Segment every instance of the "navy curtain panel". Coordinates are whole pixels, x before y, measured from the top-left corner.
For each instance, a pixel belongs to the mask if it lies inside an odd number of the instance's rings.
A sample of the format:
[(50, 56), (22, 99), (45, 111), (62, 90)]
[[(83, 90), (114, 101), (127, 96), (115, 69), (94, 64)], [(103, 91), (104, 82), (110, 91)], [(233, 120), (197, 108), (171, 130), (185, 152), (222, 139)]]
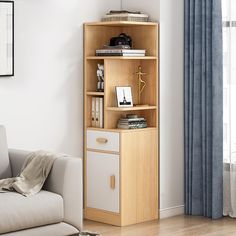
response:
[(222, 217), (223, 211), (223, 73), (222, 26), (221, 0), (185, 0), (185, 37), (184, 54), (185, 58), (184, 67), (184, 101), (185, 153), (185, 213), (189, 215), (201, 215), (215, 219)]

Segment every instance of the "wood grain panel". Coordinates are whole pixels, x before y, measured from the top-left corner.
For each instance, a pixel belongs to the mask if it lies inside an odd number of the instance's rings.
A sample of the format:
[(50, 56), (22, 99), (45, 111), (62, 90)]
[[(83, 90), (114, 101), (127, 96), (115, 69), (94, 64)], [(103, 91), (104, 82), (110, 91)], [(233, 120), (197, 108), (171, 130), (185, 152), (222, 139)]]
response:
[(85, 23), (85, 35), (86, 39), (85, 52), (84, 56), (95, 56), (95, 50), (103, 47), (106, 43), (107, 46), (111, 37), (118, 36), (121, 32), (122, 31), (121, 27), (103, 26), (99, 26), (87, 25)]
[(90, 208), (87, 207), (85, 210), (85, 218), (96, 221), (101, 222), (107, 222), (105, 223), (113, 225), (117, 226), (120, 226), (121, 224), (120, 218), (120, 214), (118, 214), (106, 211)]
[(122, 165), (121, 174), (121, 218), (122, 225), (126, 225), (157, 219), (158, 207), (157, 171), (158, 167), (157, 142), (157, 131), (155, 130), (148, 132), (144, 130), (135, 134), (131, 133), (125, 133), (121, 134), (121, 167)]
[[(145, 23), (135, 22), (94, 22), (84, 24), (84, 196), (85, 218), (119, 226), (133, 224), (158, 218), (158, 180), (157, 176), (158, 164), (158, 155), (159, 142), (157, 132), (159, 128), (159, 78), (158, 65), (159, 61), (158, 38), (158, 24), (150, 22)], [(113, 212), (95, 209), (87, 207), (87, 150), (97, 152), (100, 156), (108, 154), (120, 154), (120, 160), (119, 165), (120, 173), (120, 191), (119, 195), (120, 215)], [(123, 32), (132, 37), (134, 48), (147, 50), (147, 57), (138, 57), (134, 58), (120, 57), (95, 57), (95, 50), (102, 47), (104, 44), (108, 44), (111, 37), (117, 36)], [(141, 64), (143, 72), (148, 73), (143, 79), (148, 83), (141, 97), (142, 104), (152, 105), (152, 108), (144, 109), (120, 109), (116, 108), (117, 104), (115, 86), (131, 86), (133, 94), (133, 99), (134, 105), (138, 100), (138, 79), (135, 73)], [(97, 147), (92, 149), (88, 149), (87, 140), (87, 130), (113, 132), (118, 132), (120, 136), (120, 149), (114, 153), (110, 150), (105, 151), (101, 148)], [(134, 114), (145, 117), (150, 128), (137, 130), (126, 130), (116, 129), (119, 118), (123, 117), (127, 114)], [(92, 96), (99, 96), (104, 97), (104, 129), (98, 128), (91, 128), (91, 100)], [(96, 93), (97, 79), (96, 72), (98, 63), (104, 63), (105, 74), (104, 93)], [(118, 181), (112, 174), (108, 176), (108, 183), (112, 188), (117, 187)], [(97, 165), (101, 174), (103, 166)], [(98, 143), (105, 142), (101, 138)]]
[(181, 215), (157, 221), (157, 220), (136, 225), (133, 225), (121, 228), (89, 221), (85, 221), (84, 225), (84, 229), (89, 230), (93, 232), (99, 232), (103, 236), (174, 236), (235, 236), (236, 228), (235, 219), (228, 217), (224, 217), (218, 220), (213, 220), (205, 217), (197, 216), (187, 216)]
[(158, 42), (157, 33), (158, 27), (154, 26), (137, 26), (129, 27), (125, 26), (124, 28), (123, 26), (123, 31), (130, 36), (133, 40), (133, 47), (139, 49), (146, 49), (146, 55), (149, 56), (154, 56), (158, 55)]

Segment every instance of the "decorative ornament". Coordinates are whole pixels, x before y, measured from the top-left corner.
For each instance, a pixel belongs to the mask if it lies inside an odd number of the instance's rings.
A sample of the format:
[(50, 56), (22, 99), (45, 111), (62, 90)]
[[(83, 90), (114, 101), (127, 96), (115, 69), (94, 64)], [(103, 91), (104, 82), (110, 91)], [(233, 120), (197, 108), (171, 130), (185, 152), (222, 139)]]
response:
[(144, 72), (142, 72), (142, 68), (140, 65), (138, 68), (138, 72), (136, 72), (134, 73), (138, 75), (138, 105), (141, 105), (141, 95), (143, 91), (146, 86), (146, 82), (143, 80), (143, 76), (148, 74)]

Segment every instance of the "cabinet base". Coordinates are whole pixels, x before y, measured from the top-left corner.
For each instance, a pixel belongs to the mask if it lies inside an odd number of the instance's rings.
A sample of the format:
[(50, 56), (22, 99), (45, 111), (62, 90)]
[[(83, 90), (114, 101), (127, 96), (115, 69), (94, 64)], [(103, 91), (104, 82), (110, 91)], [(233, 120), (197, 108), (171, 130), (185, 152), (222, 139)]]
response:
[(135, 224), (143, 223), (149, 221), (158, 220), (158, 216), (153, 217), (155, 218), (147, 219), (142, 221), (136, 222), (122, 222), (121, 219), (121, 215), (116, 213), (100, 210), (92, 208), (86, 208), (84, 211), (84, 217), (85, 219), (94, 221), (98, 222), (112, 225), (121, 227)]
[(86, 208), (85, 211), (85, 219), (86, 219), (103, 223), (108, 224), (114, 225), (117, 226), (122, 226), (121, 223), (121, 219), (120, 214), (118, 214), (106, 211), (90, 208)]

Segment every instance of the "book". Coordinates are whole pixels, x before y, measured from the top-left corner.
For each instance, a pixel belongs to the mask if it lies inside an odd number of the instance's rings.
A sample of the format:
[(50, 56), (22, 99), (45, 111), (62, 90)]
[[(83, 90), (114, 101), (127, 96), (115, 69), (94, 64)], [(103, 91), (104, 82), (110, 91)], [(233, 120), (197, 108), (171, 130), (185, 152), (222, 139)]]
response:
[(99, 127), (100, 123), (99, 125), (100, 119), (99, 113), (100, 111), (100, 104), (99, 97), (95, 97), (95, 127)]
[(115, 45), (117, 46), (104, 45), (102, 49), (131, 49), (130, 45)]
[(145, 54), (138, 54), (130, 53), (132, 54), (126, 53), (96, 53), (96, 56), (117, 56), (132, 57), (145, 57)]
[(142, 49), (98, 49), (97, 48), (96, 53), (121, 53), (136, 54), (145, 54), (146, 52), (146, 50)]
[(126, 12), (122, 13), (115, 13), (115, 12), (111, 14), (108, 14), (102, 17), (102, 21), (128, 21), (143, 22), (147, 22), (149, 17), (148, 15), (144, 14), (130, 13)]
[(143, 14), (139, 11), (134, 11), (120, 10), (111, 10), (107, 13), (106, 14), (106, 15), (119, 14), (123, 14), (127, 13), (132, 14)]
[(147, 128), (147, 124), (145, 123), (141, 124), (137, 124), (131, 125), (126, 125), (118, 124), (117, 128), (120, 129), (138, 129)]
[(123, 49), (112, 48), (108, 49), (97, 49), (96, 52), (96, 56), (125, 56), (129, 57), (136, 56), (136, 57), (141, 56), (145, 56), (146, 52), (146, 50), (142, 49)]
[(147, 127), (147, 123), (145, 119), (145, 118), (140, 117), (136, 117), (134, 118), (123, 118), (119, 119), (117, 126), (117, 128), (122, 129), (134, 129), (145, 128)]
[(96, 98), (94, 97), (92, 97), (92, 106), (91, 117), (91, 121), (92, 127), (95, 127), (96, 126), (96, 122), (95, 121), (96, 118), (95, 115), (96, 117), (95, 112), (95, 108)]
[(100, 107), (99, 112), (99, 127), (102, 128), (103, 128), (104, 124), (102, 123), (104, 123), (103, 110), (103, 98), (99, 98), (99, 109)]
[(119, 124), (129, 125), (130, 123), (130, 125), (134, 124), (138, 124), (143, 122), (147, 122), (145, 120), (133, 121), (121, 121), (120, 119)]

